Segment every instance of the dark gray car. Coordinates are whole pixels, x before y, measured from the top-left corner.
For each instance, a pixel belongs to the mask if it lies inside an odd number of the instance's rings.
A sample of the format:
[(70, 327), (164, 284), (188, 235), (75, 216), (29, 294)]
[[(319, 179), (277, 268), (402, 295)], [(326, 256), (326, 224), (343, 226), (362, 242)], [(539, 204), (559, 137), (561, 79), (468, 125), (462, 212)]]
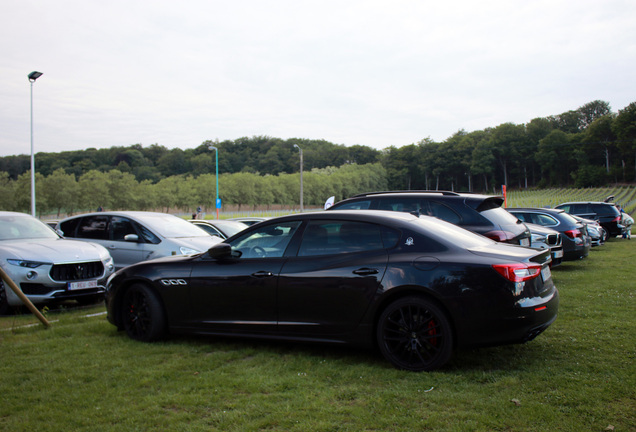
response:
[(575, 260), (584, 258), (588, 256), (591, 245), (591, 241), (587, 231), (586, 225), (578, 221), (563, 210), (539, 208), (507, 208), (508, 212), (515, 216), (522, 221), (544, 226), (555, 230), (561, 233), (564, 253), (563, 260)]

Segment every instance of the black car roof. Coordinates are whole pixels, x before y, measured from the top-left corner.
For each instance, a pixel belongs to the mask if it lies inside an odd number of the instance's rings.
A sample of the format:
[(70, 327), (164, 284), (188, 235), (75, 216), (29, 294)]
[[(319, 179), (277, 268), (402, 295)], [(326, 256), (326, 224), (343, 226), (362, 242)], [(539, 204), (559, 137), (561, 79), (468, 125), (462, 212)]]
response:
[(342, 219), (342, 218), (354, 220), (368, 220), (387, 221), (388, 219), (393, 220), (401, 220), (407, 222), (417, 219), (418, 217), (409, 213), (403, 212), (397, 212), (385, 210), (335, 210), (331, 211), (324, 211), (299, 213), (281, 216), (262, 222), (264, 224), (278, 220), (302, 218), (300, 219), (313, 219), (317, 218), (326, 219)]

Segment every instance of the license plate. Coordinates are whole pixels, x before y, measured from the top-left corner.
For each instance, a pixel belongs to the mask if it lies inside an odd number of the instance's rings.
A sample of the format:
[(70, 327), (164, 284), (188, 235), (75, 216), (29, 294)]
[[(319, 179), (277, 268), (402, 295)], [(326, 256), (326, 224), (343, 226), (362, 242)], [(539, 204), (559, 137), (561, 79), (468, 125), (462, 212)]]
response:
[(522, 246), (529, 247), (530, 245), (530, 239), (526, 238), (522, 238), (524, 239), (520, 239), (520, 245)]
[(554, 258), (562, 258), (563, 256), (563, 250), (559, 250), (554, 252)]
[(70, 282), (67, 284), (67, 288), (70, 292), (70, 290), (80, 290), (94, 288), (98, 287), (98, 281), (96, 280), (92, 280), (88, 281), (74, 282)]
[(544, 266), (546, 267), (542, 268), (541, 273), (542, 279), (544, 282), (550, 279), (551, 275), (551, 271), (549, 266)]

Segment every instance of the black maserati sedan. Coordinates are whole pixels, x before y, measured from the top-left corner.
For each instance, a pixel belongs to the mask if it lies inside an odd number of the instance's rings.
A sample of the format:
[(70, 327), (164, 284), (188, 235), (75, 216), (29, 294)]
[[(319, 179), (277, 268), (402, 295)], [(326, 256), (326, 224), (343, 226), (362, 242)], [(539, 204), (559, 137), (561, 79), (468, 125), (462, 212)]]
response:
[(295, 214), (272, 219), (254, 225), (199, 254), (167, 257), (134, 264), (117, 271), (108, 281), (106, 297), (108, 321), (134, 339), (153, 342), (172, 334), (200, 334), (349, 344), (367, 347), (377, 347), (384, 357), (397, 368), (414, 371), (431, 370), (443, 366), (458, 348), (527, 342), (545, 330), (557, 317), (558, 293), (551, 276), (549, 252), (494, 241), (433, 217), (386, 211), (357, 211), (347, 210)]

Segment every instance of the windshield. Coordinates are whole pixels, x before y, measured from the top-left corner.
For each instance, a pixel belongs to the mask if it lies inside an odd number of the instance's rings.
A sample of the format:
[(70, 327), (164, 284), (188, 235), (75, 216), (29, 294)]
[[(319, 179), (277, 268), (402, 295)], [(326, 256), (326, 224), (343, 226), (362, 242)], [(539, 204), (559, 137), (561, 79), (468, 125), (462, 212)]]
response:
[(33, 239), (56, 239), (60, 237), (48, 226), (39, 220), (29, 215), (20, 215), (0, 216), (0, 240)]
[(501, 207), (497, 207), (491, 209), (480, 212), (480, 213), (493, 223), (498, 225), (502, 227), (509, 225), (514, 225), (518, 224), (518, 218), (507, 211)]
[(196, 237), (209, 237), (209, 234), (193, 224), (183, 219), (173, 215), (165, 214), (147, 214), (142, 216), (136, 216), (139, 223), (146, 226), (161, 236), (165, 238)]

